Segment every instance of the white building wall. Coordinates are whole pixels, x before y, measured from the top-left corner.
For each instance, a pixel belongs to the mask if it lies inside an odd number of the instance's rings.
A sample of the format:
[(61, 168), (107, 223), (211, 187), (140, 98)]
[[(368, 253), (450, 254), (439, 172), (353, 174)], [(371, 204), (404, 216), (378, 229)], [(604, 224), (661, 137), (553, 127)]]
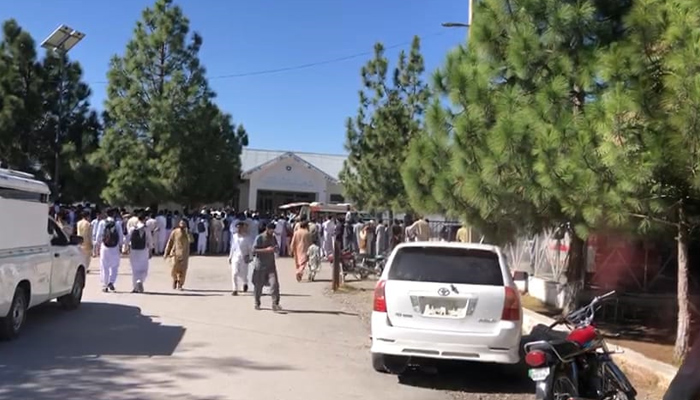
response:
[(255, 208), (257, 203), (257, 194), (259, 190), (315, 193), (317, 201), (327, 201), (328, 197), (328, 181), (324, 175), (315, 169), (308, 168), (308, 166), (291, 158), (287, 158), (262, 170), (255, 172), (250, 176), (248, 190), (247, 207), (241, 206), (241, 208)]

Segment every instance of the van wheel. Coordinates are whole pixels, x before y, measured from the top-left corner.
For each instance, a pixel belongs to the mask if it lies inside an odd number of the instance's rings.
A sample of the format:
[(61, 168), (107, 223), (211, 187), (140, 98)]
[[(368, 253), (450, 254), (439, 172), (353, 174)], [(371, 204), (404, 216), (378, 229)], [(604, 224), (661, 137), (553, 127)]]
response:
[(372, 353), (372, 365), (374, 370), (381, 373), (388, 373), (392, 374), (399, 375), (405, 372), (408, 367), (408, 358), (400, 356), (388, 355), (376, 353)]
[(5, 340), (10, 340), (16, 338), (19, 334), (25, 322), (28, 306), (26, 292), (23, 287), (18, 287), (15, 291), (11, 306), (7, 316), (0, 318), (0, 339)]
[(80, 306), (82, 299), (85, 283), (85, 276), (82, 268), (79, 268), (74, 279), (74, 282), (70, 293), (66, 295), (62, 296), (58, 298), (58, 302), (61, 307), (66, 310), (72, 310), (76, 309)]

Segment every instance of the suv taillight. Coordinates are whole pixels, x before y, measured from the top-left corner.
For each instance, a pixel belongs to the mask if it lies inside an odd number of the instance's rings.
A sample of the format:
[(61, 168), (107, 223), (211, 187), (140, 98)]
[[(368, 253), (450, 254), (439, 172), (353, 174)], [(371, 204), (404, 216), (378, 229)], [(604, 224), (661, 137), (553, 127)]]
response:
[(507, 321), (520, 321), (520, 302), (518, 294), (513, 288), (509, 287), (505, 287), (505, 296), (504, 307), (502, 313), (502, 320)]
[(379, 280), (376, 285), (374, 292), (373, 311), (378, 312), (387, 312), (385, 292), (386, 280)]

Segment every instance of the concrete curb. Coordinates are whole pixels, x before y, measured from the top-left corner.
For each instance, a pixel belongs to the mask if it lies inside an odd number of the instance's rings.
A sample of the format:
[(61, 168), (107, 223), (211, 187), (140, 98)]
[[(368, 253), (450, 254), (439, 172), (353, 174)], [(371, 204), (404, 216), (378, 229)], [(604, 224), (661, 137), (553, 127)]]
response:
[[(622, 353), (613, 356), (623, 369), (633, 370), (636, 374), (642, 372), (644, 375), (656, 377), (656, 385), (665, 390), (677, 373), (678, 369), (668, 364), (655, 360), (649, 358), (638, 352), (622, 347), (616, 346), (612, 346), (611, 350), (620, 350)], [(552, 319), (527, 309), (523, 309), (523, 331), (529, 333), (537, 325), (541, 324), (546, 325), (551, 325), (556, 321)], [(564, 331), (567, 329), (561, 326), (554, 329)]]

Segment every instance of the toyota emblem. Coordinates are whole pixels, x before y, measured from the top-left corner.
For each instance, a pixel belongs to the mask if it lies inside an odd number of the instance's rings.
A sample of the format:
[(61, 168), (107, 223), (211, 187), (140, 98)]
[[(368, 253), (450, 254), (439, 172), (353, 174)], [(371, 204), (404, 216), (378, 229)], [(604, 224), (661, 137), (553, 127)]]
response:
[(446, 288), (441, 288), (438, 290), (438, 294), (441, 296), (448, 296), (450, 294), (450, 290)]

